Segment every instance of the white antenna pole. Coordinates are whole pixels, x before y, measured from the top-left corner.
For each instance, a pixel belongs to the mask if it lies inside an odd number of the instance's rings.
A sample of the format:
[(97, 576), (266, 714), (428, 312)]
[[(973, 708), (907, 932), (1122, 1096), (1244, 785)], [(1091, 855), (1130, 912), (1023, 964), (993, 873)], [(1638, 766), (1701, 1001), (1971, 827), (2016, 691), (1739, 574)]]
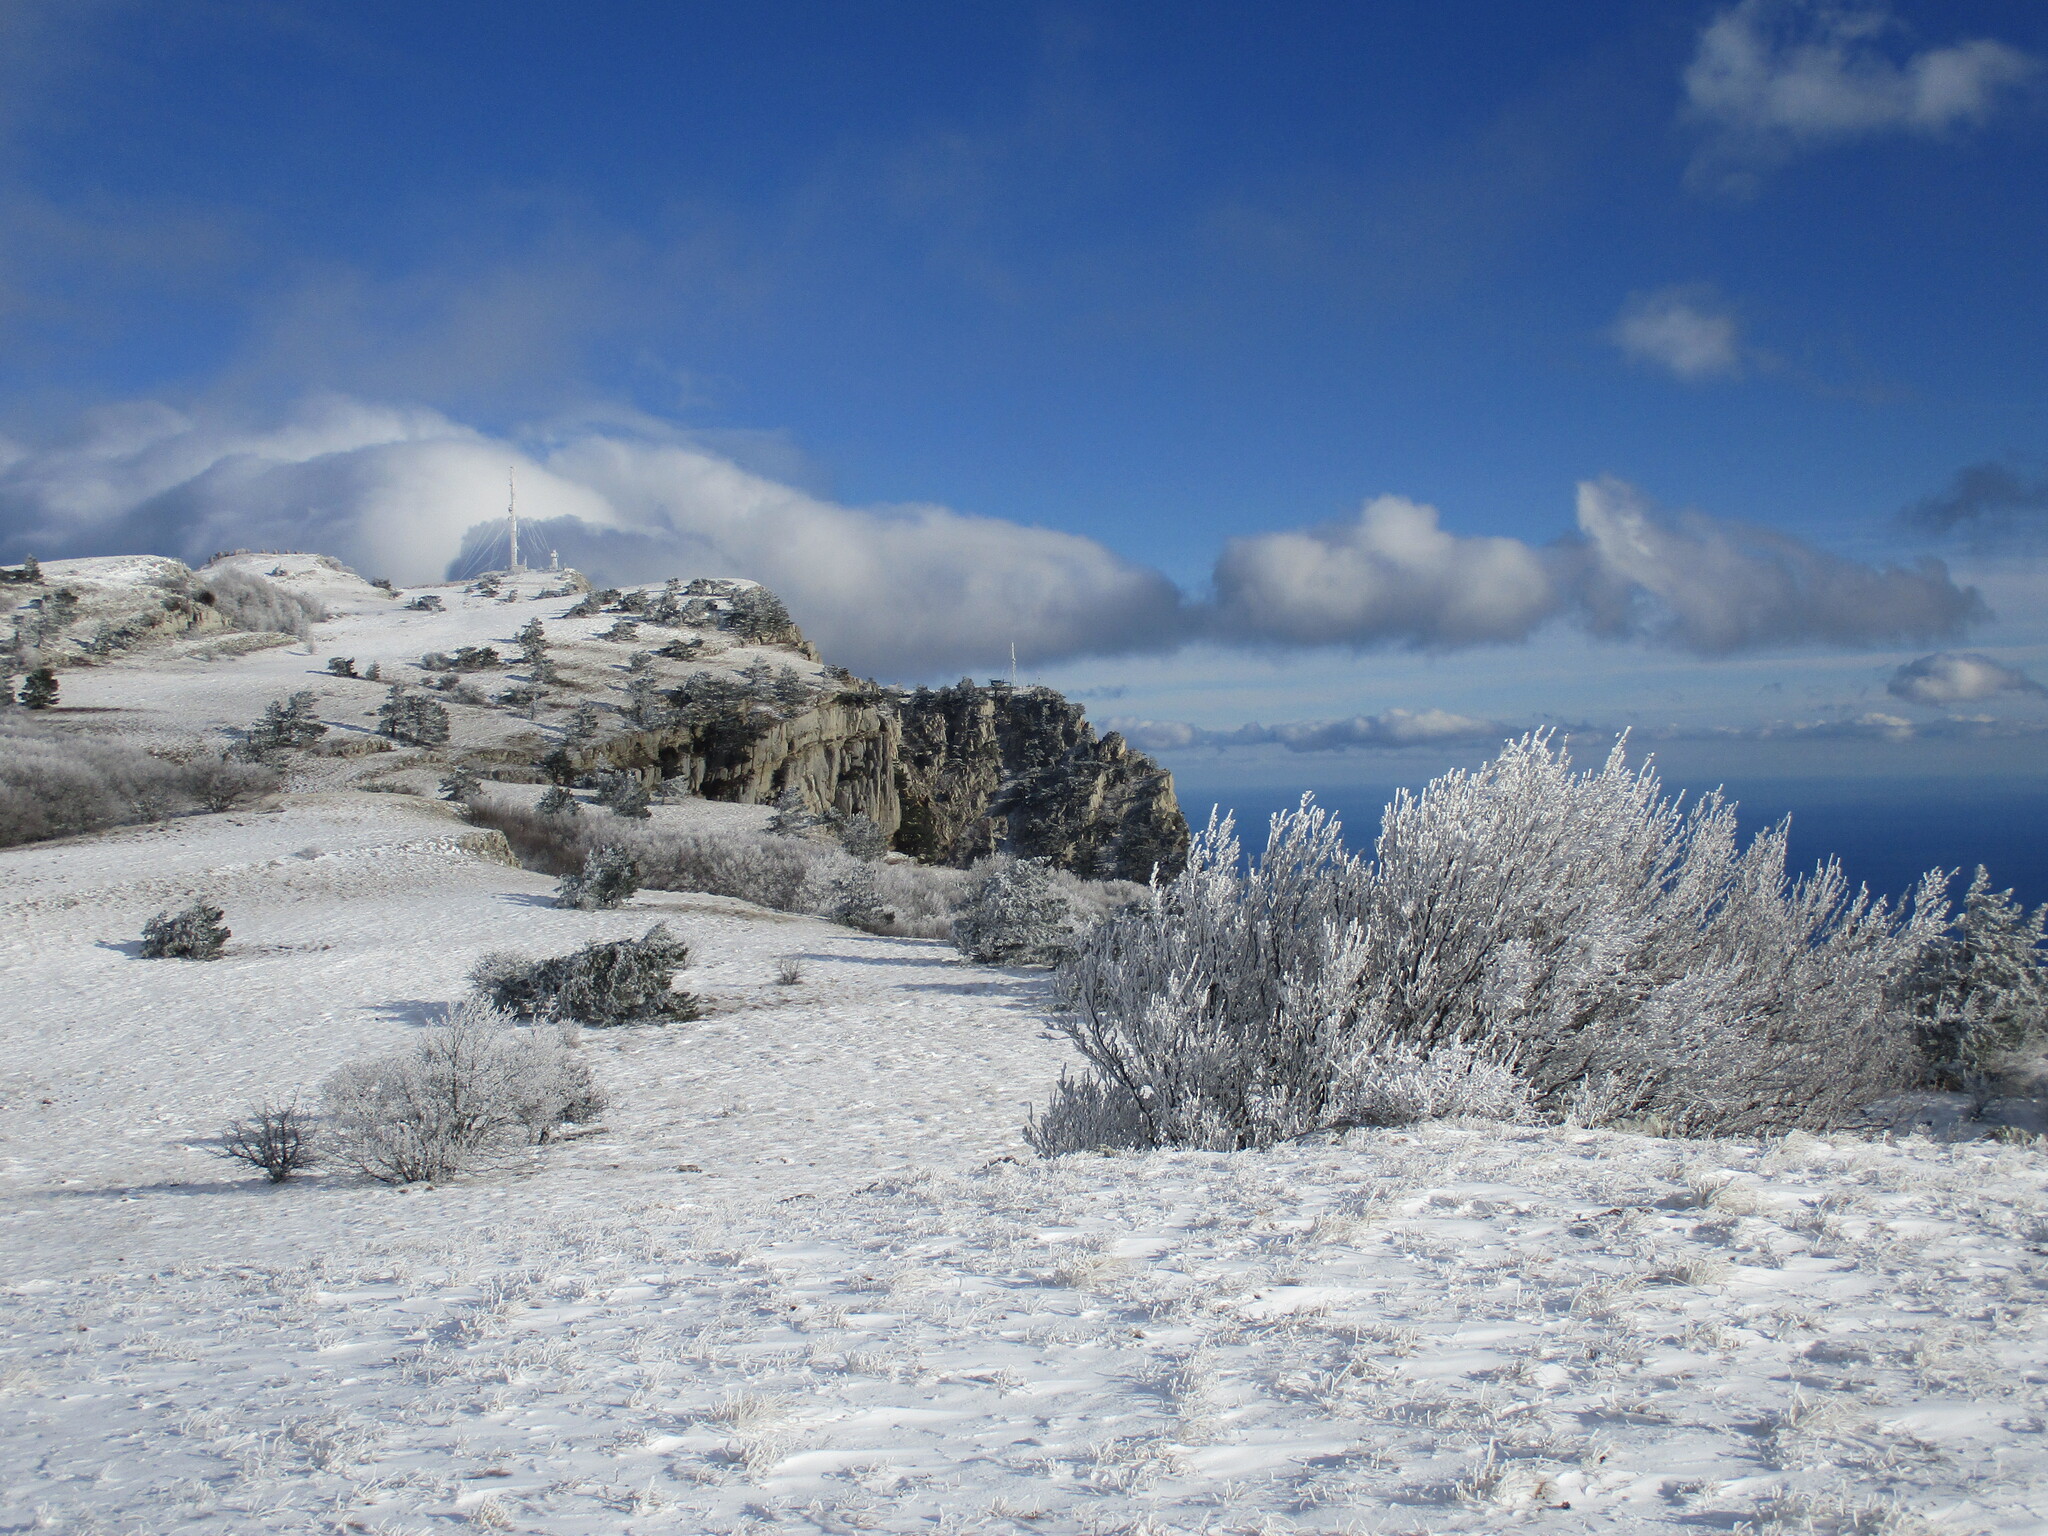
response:
[(1017, 657), (1014, 639), (1010, 643), (1011, 677), (1011, 681), (1013, 689), (1017, 686)]
[(508, 466), (508, 515), (510, 558), (509, 570), (515, 574), (520, 570), (519, 553), (519, 527), (516, 509), (516, 489), (515, 466)]

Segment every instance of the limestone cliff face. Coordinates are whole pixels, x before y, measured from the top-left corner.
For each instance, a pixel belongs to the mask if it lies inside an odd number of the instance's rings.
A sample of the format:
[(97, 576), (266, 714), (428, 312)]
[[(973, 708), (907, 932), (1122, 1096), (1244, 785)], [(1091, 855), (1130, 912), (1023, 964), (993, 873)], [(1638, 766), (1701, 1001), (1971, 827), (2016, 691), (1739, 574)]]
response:
[(691, 792), (716, 800), (769, 804), (794, 787), (813, 809), (867, 814), (890, 838), (894, 848), (928, 861), (964, 866), (997, 851), (1044, 858), (1085, 877), (1146, 880), (1156, 867), (1168, 877), (1184, 864), (1189, 835), (1167, 772), (1112, 733), (1099, 739), (1079, 706), (1050, 690), (963, 684), (867, 697), (847, 694), (776, 719), (766, 710), (613, 735), (570, 759), (579, 772), (610, 768), (683, 781)]

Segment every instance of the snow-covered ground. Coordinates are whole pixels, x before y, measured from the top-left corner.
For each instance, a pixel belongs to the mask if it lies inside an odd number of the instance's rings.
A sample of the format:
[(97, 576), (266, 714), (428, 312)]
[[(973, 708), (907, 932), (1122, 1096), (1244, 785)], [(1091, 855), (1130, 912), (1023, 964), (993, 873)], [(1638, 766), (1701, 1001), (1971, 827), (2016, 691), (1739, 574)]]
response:
[[(163, 1533), (523, 1531), (568, 1536), (725, 1531), (1157, 1532), (1996, 1531), (2048, 1530), (2048, 1157), (2032, 1143), (1827, 1140), (1687, 1143), (1593, 1131), (1461, 1124), (1363, 1133), (1266, 1152), (1033, 1159), (1018, 1127), (1073, 1053), (1048, 1027), (1043, 976), (969, 966), (941, 943), (881, 938), (720, 898), (650, 891), (619, 912), (571, 912), (438, 801), (325, 786), (314, 778), (278, 806), (0, 851), (0, 1531)], [(486, 950), (554, 954), (663, 921), (690, 940), (702, 1021), (583, 1035), (613, 1103), (598, 1129), (444, 1187), (393, 1189), (330, 1170), (274, 1188), (212, 1154), (223, 1121), (261, 1098), (311, 1092), (338, 1063), (395, 1046), (432, 1021)], [(314, 664), (279, 647), (234, 659), (126, 662), (64, 675), (66, 693), (171, 724), (167, 678), (190, 676), (193, 718), (244, 720)], [(234, 940), (211, 964), (137, 959), (142, 922), (202, 890), (224, 905)], [(369, 617), (318, 626), (319, 652), (370, 653)], [(404, 638), (404, 653), (469, 640), (454, 626)], [(746, 819), (760, 812), (695, 804), (661, 814)]]

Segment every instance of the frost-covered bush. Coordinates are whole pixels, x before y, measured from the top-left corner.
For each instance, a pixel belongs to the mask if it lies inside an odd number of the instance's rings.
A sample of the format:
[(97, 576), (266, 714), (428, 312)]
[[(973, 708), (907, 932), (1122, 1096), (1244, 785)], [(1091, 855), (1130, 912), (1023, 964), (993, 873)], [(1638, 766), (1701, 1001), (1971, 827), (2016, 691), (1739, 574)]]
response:
[(582, 869), (561, 877), (556, 897), (558, 905), (584, 910), (607, 910), (619, 907), (636, 893), (642, 884), (642, 872), (630, 851), (614, 843), (591, 848)]
[(673, 990), (674, 972), (689, 965), (689, 946), (659, 923), (640, 938), (594, 943), (568, 955), (533, 961), (502, 952), (485, 956), (470, 974), (478, 995), (493, 1006), (518, 1017), (572, 1021), (595, 1026), (690, 1020), (700, 1016), (701, 1005), (692, 994)]
[(1027, 1142), (1040, 1156), (1052, 1157), (1071, 1153), (1141, 1148), (1153, 1145), (1152, 1133), (1139, 1114), (1136, 1100), (1119, 1086), (1092, 1075), (1075, 1076), (1064, 1071), (1045, 1110), (1031, 1114), (1023, 1131)]
[(962, 952), (980, 963), (996, 965), (1034, 965), (1055, 963), (1069, 949), (1076, 924), (1065, 890), (1047, 860), (1028, 858), (993, 861), (954, 924), (953, 940)]
[(328, 617), (321, 603), (255, 573), (229, 567), (197, 573), (197, 600), (215, 609), (233, 628), (246, 631), (287, 633), (308, 641), (312, 624)]
[(1059, 979), (1066, 1026), (1105, 1090), (1124, 1093), (1153, 1144), (1253, 1146), (1374, 1115), (1429, 1083), (1459, 1079), (1454, 1097), (1500, 1093), (1553, 1120), (1586, 1103), (1581, 1085), (1596, 1080), (1611, 1115), (1654, 1115), (1680, 1131), (1742, 1133), (1832, 1124), (1912, 1079), (1916, 1069), (1901, 982), (1947, 918), (1938, 874), (1899, 909), (1849, 888), (1837, 864), (1791, 879), (1783, 823), (1739, 847), (1733, 808), (1714, 795), (1687, 807), (1664, 796), (1652, 771), (1630, 771), (1618, 746), (1600, 770), (1578, 773), (1548, 733), (1531, 734), (1476, 771), (1449, 773), (1389, 806), (1372, 860), (1345, 853), (1335, 823), (1311, 804), (1275, 818), (1265, 857), (1245, 871), (1227, 821), (1198, 837), (1186, 873), (1083, 935)]
[(201, 812), (225, 810), (275, 790), (278, 776), (267, 768), (205, 756), (183, 763), (160, 758), (127, 744), (44, 729), (29, 718), (0, 719), (0, 847)]
[(546, 1141), (558, 1126), (594, 1119), (606, 1103), (583, 1059), (563, 1031), (550, 1026), (524, 1027), (483, 1001), (473, 1000), (453, 1011), (445, 1025), (425, 1032), (403, 1051), (341, 1067), (323, 1086), (328, 1154), (375, 1178), (393, 1183), (443, 1179), (522, 1146)]
[(1335, 1115), (1341, 1124), (1364, 1126), (1400, 1126), (1438, 1119), (1466, 1117), (1505, 1121), (1522, 1119), (1530, 1109), (1528, 1087), (1510, 1068), (1462, 1045), (1441, 1045), (1424, 1056), (1399, 1043), (1358, 1059), (1351, 1077), (1338, 1086)]
[(201, 898), (175, 914), (160, 911), (145, 924), (139, 956), (143, 958), (175, 958), (212, 961), (221, 955), (232, 932), (223, 923), (224, 909)]
[(450, 736), (450, 719), (446, 708), (438, 702), (409, 692), (401, 685), (392, 688), (378, 713), (380, 733), (402, 744), (427, 747), (445, 744)]
[(1351, 1075), (1360, 1040), (1365, 943), (1353, 910), (1355, 862), (1345, 853), (1336, 821), (1307, 805), (1297, 814), (1276, 819), (1265, 857), (1245, 872), (1231, 819), (1213, 820), (1193, 842), (1184, 874), (1151, 890), (1145, 903), (1100, 922), (1080, 939), (1058, 978), (1062, 1025), (1095, 1071), (1097, 1082), (1142, 1128), (1144, 1143), (1230, 1149), (1263, 1145), (1327, 1125), (1337, 1088)]
[(895, 915), (883, 903), (874, 866), (857, 860), (845, 859), (825, 877), (820, 895), (807, 905), (821, 917), (871, 933), (885, 932)]
[(1927, 946), (1906, 985), (1918, 1028), (1921, 1051), (1932, 1086), (1953, 1089), (2030, 1076), (2048, 1045), (2048, 957), (2042, 951), (2048, 904), (2028, 914), (2008, 890), (1993, 892), (1988, 871), (1979, 865), (1951, 928)]
[(246, 1117), (230, 1122), (222, 1133), (221, 1155), (260, 1169), (271, 1183), (283, 1183), (316, 1162), (315, 1130), (312, 1118), (293, 1101), (282, 1105), (266, 1103), (259, 1106)]
[(630, 820), (647, 820), (650, 815), (651, 794), (644, 778), (636, 773), (624, 771), (607, 771), (597, 775), (594, 784), (596, 802), (610, 810), (616, 816)]

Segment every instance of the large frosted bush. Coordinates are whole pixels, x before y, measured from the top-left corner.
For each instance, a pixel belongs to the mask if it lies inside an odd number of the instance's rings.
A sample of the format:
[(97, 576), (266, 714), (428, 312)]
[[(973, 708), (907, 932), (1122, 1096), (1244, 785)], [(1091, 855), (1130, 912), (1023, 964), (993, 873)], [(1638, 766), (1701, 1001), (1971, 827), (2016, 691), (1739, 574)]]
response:
[(0, 721), (0, 846), (96, 831), (111, 826), (228, 809), (277, 789), (277, 774), (264, 767), (207, 756), (181, 763), (154, 756), (127, 743), (42, 729), (28, 721)]
[(997, 860), (988, 868), (954, 925), (954, 941), (964, 954), (981, 963), (999, 965), (1041, 965), (1054, 963), (1068, 951), (1077, 925), (1066, 891), (1048, 860), (1026, 858)]
[(323, 1086), (326, 1121), (322, 1141), (327, 1156), (380, 1180), (397, 1183), (443, 1179), (549, 1138), (561, 1124), (586, 1122), (602, 1111), (605, 1101), (583, 1059), (563, 1032), (551, 1027), (520, 1027), (506, 1014), (479, 1000), (455, 1009), (444, 1026), (428, 1030), (402, 1051), (341, 1067)]
[(1333, 821), (1311, 804), (1275, 818), (1264, 858), (1244, 871), (1227, 821), (1197, 839), (1186, 873), (1084, 936), (1060, 978), (1066, 1027), (1104, 1086), (1124, 1093), (1152, 1143), (1246, 1147), (1341, 1123), (1385, 1122), (1399, 1099), (1453, 1105), (1430, 1113), (1476, 1113), (1489, 1103), (1559, 1119), (1588, 1103), (1587, 1083), (1610, 1116), (1652, 1115), (1679, 1130), (1735, 1133), (1840, 1123), (1858, 1106), (1912, 1080), (1916, 1066), (1902, 983), (1947, 920), (1938, 873), (1898, 909), (1849, 887), (1836, 863), (1794, 880), (1787, 872), (1784, 823), (1739, 846), (1733, 808), (1714, 795), (1688, 806), (1664, 796), (1654, 772), (1629, 770), (1619, 745), (1599, 769), (1578, 773), (1550, 734), (1531, 733), (1476, 771), (1449, 773), (1389, 806), (1372, 860), (1346, 854)]

